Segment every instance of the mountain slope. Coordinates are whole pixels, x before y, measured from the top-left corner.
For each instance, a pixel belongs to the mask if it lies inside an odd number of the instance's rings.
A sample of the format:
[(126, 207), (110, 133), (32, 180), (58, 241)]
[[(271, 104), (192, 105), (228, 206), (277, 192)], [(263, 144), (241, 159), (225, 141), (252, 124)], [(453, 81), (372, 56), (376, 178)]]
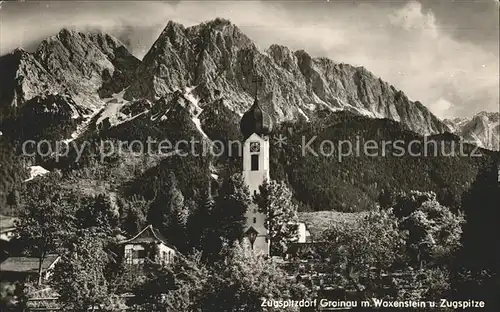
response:
[[(190, 199), (205, 192), (218, 176), (241, 171), (240, 151), (228, 150), (228, 140), (241, 140), (239, 128), (240, 115), (253, 101), (256, 88), (260, 102), (278, 123), (272, 140), (271, 174), (273, 179), (287, 181), (305, 210), (327, 210), (358, 211), (373, 208), (382, 190), (434, 190), (444, 202), (453, 207), (480, 169), (498, 159), (498, 153), (482, 150), (483, 157), (385, 157), (353, 156), (339, 161), (335, 158), (301, 154), (302, 138), (319, 137), (312, 147), (317, 150), (322, 139), (338, 142), (346, 139), (354, 144), (359, 139), (381, 142), (402, 140), (406, 148), (411, 140), (423, 141), (422, 134), (445, 132), (450, 129), (418, 102), (413, 103), (401, 92), (361, 67), (339, 64), (325, 58), (314, 58), (303, 51), (291, 51), (285, 47), (274, 45), (264, 52), (260, 52), (252, 41), (228, 21), (217, 20), (188, 28), (170, 22), (141, 63), (135, 58), (115, 39), (105, 34), (84, 34), (65, 30), (43, 42), (35, 55), (20, 50), (0, 59), (0, 64), (8, 75), (2, 76), (0, 107), (17, 107), (14, 113), (0, 120), (0, 129), (8, 154), (0, 163), (7, 171), (0, 178), (4, 198), (27, 178), (22, 166), (41, 166), (50, 171), (61, 170), (61, 182), (69, 188), (119, 193), (124, 196), (141, 195), (153, 200), (168, 173), (174, 172), (184, 195)], [(14, 142), (27, 139), (72, 140), (68, 156), (56, 158), (51, 155), (34, 159), (17, 158), (14, 154)], [(148, 139), (182, 142), (179, 149), (189, 153), (187, 157), (175, 153), (176, 147), (167, 145), (167, 153), (156, 143), (148, 147)], [(459, 137), (446, 133), (432, 137), (439, 139), (438, 150), (459, 142)], [(200, 154), (207, 147), (224, 147), (228, 151), (220, 157)], [(106, 140), (109, 148), (123, 148), (104, 158), (102, 142)], [(190, 139), (207, 144), (196, 143), (193, 155), (188, 151)], [(275, 145), (280, 135), (289, 138), (284, 146)], [(256, 74), (262, 78), (261, 86), (257, 88)], [(223, 141), (222, 145), (210, 144), (215, 140)], [(44, 178), (37, 178), (24, 184), (28, 185)], [(82, 155), (78, 155), (77, 148), (83, 148)]]
[(412, 131), (422, 134), (429, 134), (449, 131), (448, 127), (437, 118), (421, 103), (411, 101), (400, 91), (378, 78), (362, 67), (355, 67), (345, 64), (338, 64), (326, 58), (313, 58), (304, 51), (291, 52), (287, 47), (273, 45), (264, 52), (260, 52), (252, 41), (235, 26), (226, 20), (218, 19), (188, 28), (173, 22), (169, 23), (144, 58), (135, 80), (124, 96), (130, 98), (146, 98), (154, 100), (174, 90), (197, 85), (196, 94), (208, 102), (216, 99), (221, 92), (227, 100), (226, 104), (236, 112), (241, 113), (251, 105), (257, 85), (256, 76), (261, 77), (262, 81), (258, 88), (261, 102), (277, 121), (290, 120), (300, 115), (309, 117), (315, 109), (345, 110), (377, 118), (388, 118), (399, 121)]
[(390, 192), (415, 190), (436, 192), (438, 198), (443, 204), (455, 208), (459, 208), (461, 196), (482, 169), (500, 161), (499, 153), (483, 149), (478, 149), (472, 144), (460, 144), (460, 138), (451, 134), (438, 135), (425, 138), (403, 128), (400, 124), (388, 119), (373, 119), (344, 112), (328, 114), (310, 123), (284, 123), (274, 132), (273, 139), (275, 144), (280, 136), (287, 137), (285, 144), (276, 144), (271, 150), (271, 178), (276, 179), (286, 179), (294, 189), (296, 197), (311, 210), (362, 211), (375, 207), (381, 191), (386, 190)]
[(460, 136), (465, 140), (478, 146), (492, 150), (500, 150), (500, 126), (499, 122), (500, 118), (500, 113), (496, 113), (480, 112), (470, 119), (464, 118), (446, 119), (444, 121), (454, 133)]
[(50, 74), (36, 59), (33, 55), (21, 49), (17, 49), (11, 53), (0, 57), (0, 120), (14, 112), (28, 101), (38, 95), (46, 93), (57, 93), (63, 90), (62, 86), (57, 82), (55, 77)]
[(36, 57), (47, 70), (60, 81), (65, 84), (78, 103), (89, 108), (99, 108), (103, 105), (99, 98), (108, 97), (112, 94), (120, 91), (129, 84), (131, 75), (140, 63), (117, 39), (105, 34), (96, 34), (84, 33), (63, 29), (55, 36), (50, 37), (42, 42), (35, 53)]

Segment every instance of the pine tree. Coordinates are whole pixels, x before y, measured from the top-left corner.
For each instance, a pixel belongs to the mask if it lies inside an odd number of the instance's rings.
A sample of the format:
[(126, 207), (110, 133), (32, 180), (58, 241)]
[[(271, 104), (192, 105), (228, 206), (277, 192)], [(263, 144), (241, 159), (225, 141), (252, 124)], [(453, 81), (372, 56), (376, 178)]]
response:
[(217, 198), (213, 216), (214, 220), (218, 223), (218, 227), (216, 229), (220, 238), (226, 239), (230, 242), (236, 241), (242, 238), (243, 232), (246, 222), (245, 214), (251, 202), (249, 192), (240, 174), (235, 174), (224, 179)]
[(187, 225), (189, 238), (189, 243), (190, 247), (196, 249), (200, 251), (204, 251), (209, 249), (210, 245), (209, 236), (209, 231), (212, 227), (212, 214), (215, 206), (215, 202), (208, 192), (205, 192), (190, 215), (188, 219)]
[(150, 201), (145, 200), (142, 196), (134, 196), (129, 201), (125, 201), (121, 203), (120, 221), (122, 230), (129, 236), (135, 235), (147, 225), (146, 215), (150, 205)]
[(100, 194), (93, 198), (88, 198), (80, 200), (82, 207), (77, 212), (77, 219), (79, 223), (79, 229), (94, 227), (111, 234), (117, 231), (119, 224), (119, 218), (117, 213), (113, 207), (110, 198), (104, 194)]
[[(243, 235), (243, 231), (246, 224), (246, 218), (245, 214), (251, 202), (251, 199), (247, 187), (239, 174), (225, 176), (224, 178), (217, 197), (213, 200), (208, 193), (204, 195), (200, 209), (196, 215), (196, 219), (201, 223), (205, 225), (196, 236), (201, 236), (199, 240), (200, 247), (203, 252), (204, 261), (213, 262), (220, 260), (220, 251), (225, 243), (232, 243), (241, 239)], [(192, 220), (191, 226), (196, 226), (196, 221)]]

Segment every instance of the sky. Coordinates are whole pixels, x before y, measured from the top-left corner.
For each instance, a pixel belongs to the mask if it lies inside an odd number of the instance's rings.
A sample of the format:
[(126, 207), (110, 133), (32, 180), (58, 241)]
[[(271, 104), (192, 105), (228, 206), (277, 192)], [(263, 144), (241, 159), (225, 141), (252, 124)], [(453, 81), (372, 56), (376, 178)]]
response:
[(139, 59), (143, 56), (170, 19), (188, 26), (220, 17), (228, 19), (239, 27), (263, 50), (273, 43), (284, 45), (294, 50), (302, 49), (314, 56), (331, 58), (334, 62), (363, 66), (379, 77), (403, 91), (412, 100), (421, 102), (440, 118), (469, 117), (481, 111), (499, 111), (499, 0), (371, 0), (245, 1), (67, 1), (0, 1), (0, 55), (5, 54), (19, 46), (31, 52), (45, 38), (55, 34), (64, 27), (85, 31), (98, 29), (119, 37)]

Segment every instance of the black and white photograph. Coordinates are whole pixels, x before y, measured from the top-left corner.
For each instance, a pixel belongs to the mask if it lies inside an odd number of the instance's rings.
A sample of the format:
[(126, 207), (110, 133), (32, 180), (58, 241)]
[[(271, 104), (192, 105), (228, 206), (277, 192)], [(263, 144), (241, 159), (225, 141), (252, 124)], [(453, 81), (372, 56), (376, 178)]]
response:
[(403, 312), (500, 311), (500, 41), (499, 0), (223, 0), (131, 1), (28, 0), (0, 2), (0, 312), (242, 312), (399, 311)]

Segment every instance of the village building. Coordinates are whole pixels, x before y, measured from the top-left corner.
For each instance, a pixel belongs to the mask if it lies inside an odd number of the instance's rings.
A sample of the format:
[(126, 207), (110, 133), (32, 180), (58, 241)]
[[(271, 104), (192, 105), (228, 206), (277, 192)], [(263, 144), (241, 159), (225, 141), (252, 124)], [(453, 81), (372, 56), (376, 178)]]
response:
[(298, 225), (298, 230), (297, 243), (307, 243), (312, 242), (312, 236), (310, 232), (307, 228), (306, 224), (303, 222), (299, 222)]
[[(3, 281), (15, 282), (27, 280), (29, 278), (38, 278), (39, 268), (40, 263), (38, 257), (9, 257), (0, 264), (0, 279)], [(44, 281), (48, 281), (51, 276), (56, 263), (60, 260), (60, 256), (56, 255), (47, 255), (43, 260), (41, 270), (42, 268), (42, 277)]]
[(174, 262), (174, 259), (176, 254), (176, 250), (174, 246), (169, 244), (165, 238), (151, 225), (148, 226), (138, 233), (138, 234), (131, 238), (121, 242), (124, 254), (124, 260), (126, 264), (135, 265), (140, 265), (146, 263), (154, 263), (164, 265)]
[(18, 249), (15, 243), (12, 242), (15, 232), (16, 228), (15, 224), (18, 218), (0, 215), (0, 262), (3, 261), (14, 254)]
[(13, 236), (14, 236), (14, 232), (16, 228), (15, 223), (18, 219), (18, 218), (1, 215), (0, 216), (0, 240), (6, 242), (10, 241)]

